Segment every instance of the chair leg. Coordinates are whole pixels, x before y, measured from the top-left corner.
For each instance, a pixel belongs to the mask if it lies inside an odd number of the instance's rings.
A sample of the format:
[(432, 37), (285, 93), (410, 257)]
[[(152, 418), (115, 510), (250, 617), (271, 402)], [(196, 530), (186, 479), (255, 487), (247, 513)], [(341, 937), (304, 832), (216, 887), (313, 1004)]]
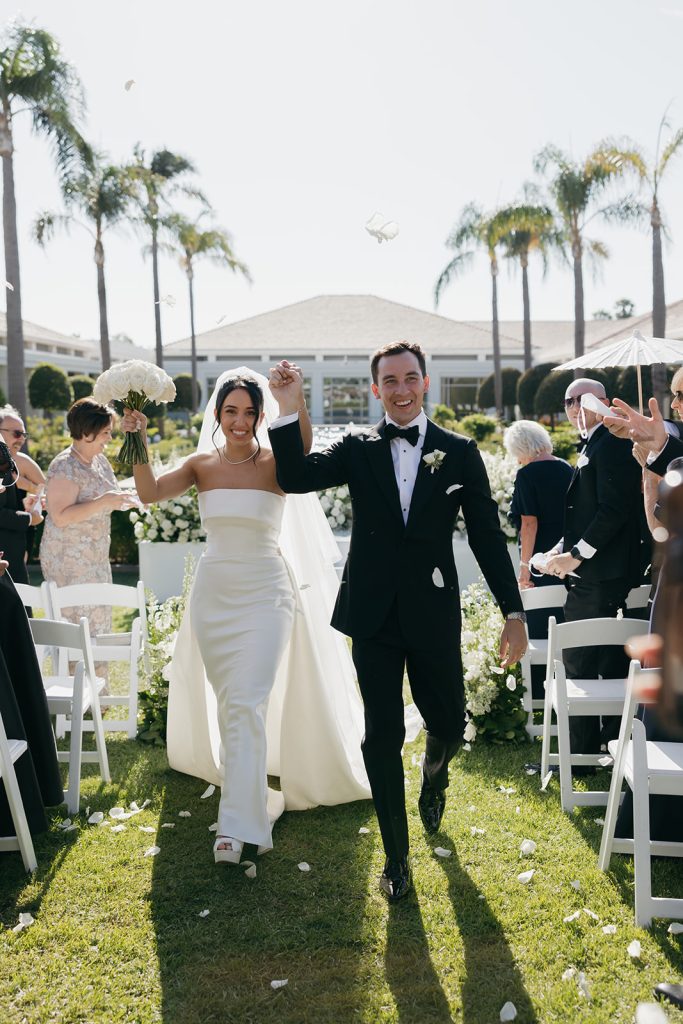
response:
[(569, 726), (569, 719), (566, 692), (566, 684), (564, 678), (557, 673), (554, 683), (556, 699), (554, 703), (557, 719), (560, 789), (562, 810), (566, 813), (571, 813), (575, 805), (572, 779), (571, 762), (571, 750)]
[(532, 738), (533, 717), (532, 696), (531, 667), (528, 654), (522, 658), (521, 664), (522, 684), (522, 706), (527, 716), (526, 730), (528, 735)]
[(104, 782), (110, 782), (111, 778), (109, 769), (108, 760), (101, 710), (99, 701), (99, 697), (95, 693), (91, 706), (91, 711), (95, 740), (98, 756), (101, 777)]
[(653, 905), (651, 887), (650, 818), (649, 811), (649, 785), (645, 729), (641, 720), (635, 720), (633, 724), (632, 740), (633, 744), (633, 808), (634, 842), (635, 910), (635, 922), (637, 926), (647, 928), (651, 925)]
[(33, 873), (37, 868), (37, 861), (16, 776), (13, 764), (11, 764), (3, 767), (2, 780), (4, 784), (11, 815), (14, 825), (18, 844), (25, 870), (29, 873)]
[(613, 768), (608, 800), (599, 853), (598, 866), (601, 871), (607, 871), (610, 864), (618, 813), (620, 806), (621, 794), (624, 776), (624, 759), (623, 748), (618, 751)]
[(70, 815), (79, 813), (80, 797), (80, 781), (82, 762), (83, 723), (83, 666), (80, 662), (75, 669), (71, 715), (70, 744), (69, 749), (68, 788), (66, 794), (67, 809)]
[(547, 774), (549, 769), (552, 714), (552, 697), (554, 682), (554, 678), (546, 678), (543, 717), (542, 749), (541, 754), (541, 766), (540, 777), (542, 781)]
[(137, 662), (137, 657), (131, 664), (129, 691), (128, 722), (128, 727), (127, 734), (129, 739), (135, 739), (137, 732), (138, 692), (139, 685)]

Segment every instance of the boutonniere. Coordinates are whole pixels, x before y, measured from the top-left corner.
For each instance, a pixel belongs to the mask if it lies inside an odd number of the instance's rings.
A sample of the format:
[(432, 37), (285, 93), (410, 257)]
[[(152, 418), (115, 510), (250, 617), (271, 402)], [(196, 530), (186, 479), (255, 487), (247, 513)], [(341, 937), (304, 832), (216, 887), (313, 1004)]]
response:
[(422, 460), (429, 468), (432, 474), (441, 467), (447, 453), (437, 449), (425, 455), (424, 455)]
[(576, 464), (579, 469), (589, 464), (590, 460), (588, 456), (583, 452), (579, 457)]

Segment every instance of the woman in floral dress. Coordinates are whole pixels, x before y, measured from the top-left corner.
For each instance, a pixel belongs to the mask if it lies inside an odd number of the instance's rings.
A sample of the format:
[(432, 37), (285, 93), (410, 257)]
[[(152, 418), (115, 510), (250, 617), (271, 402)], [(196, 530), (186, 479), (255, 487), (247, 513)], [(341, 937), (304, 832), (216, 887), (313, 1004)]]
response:
[[(114, 411), (90, 398), (82, 398), (72, 405), (67, 415), (67, 424), (73, 443), (52, 461), (47, 472), (47, 516), (40, 549), (41, 568), (45, 579), (56, 583), (58, 587), (83, 583), (111, 583), (112, 577), (109, 557), (110, 543), (110, 518), (112, 511), (130, 508), (135, 502), (120, 489), (104, 451), (112, 436)], [(83, 614), (89, 619), (91, 635), (111, 631), (111, 613), (110, 608), (87, 606), (66, 608), (63, 616), (76, 623)]]

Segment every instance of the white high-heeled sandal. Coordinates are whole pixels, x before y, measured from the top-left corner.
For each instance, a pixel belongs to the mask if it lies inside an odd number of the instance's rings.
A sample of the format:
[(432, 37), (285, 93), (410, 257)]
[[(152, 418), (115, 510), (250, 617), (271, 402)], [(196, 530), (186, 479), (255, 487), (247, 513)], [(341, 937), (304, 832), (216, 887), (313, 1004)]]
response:
[[(244, 843), (228, 836), (218, 836), (214, 842), (213, 849), (215, 863), (225, 863), (238, 865), (240, 862)], [(225, 848), (228, 843), (229, 847)]]

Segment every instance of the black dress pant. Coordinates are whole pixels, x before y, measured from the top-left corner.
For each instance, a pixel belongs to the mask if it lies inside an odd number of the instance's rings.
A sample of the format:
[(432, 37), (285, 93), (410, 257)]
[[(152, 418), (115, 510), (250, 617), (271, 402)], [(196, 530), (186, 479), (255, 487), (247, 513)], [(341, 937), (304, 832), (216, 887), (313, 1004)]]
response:
[[(599, 582), (573, 581), (570, 577), (568, 594), (564, 612), (565, 621), (570, 622), (599, 617), (615, 618), (619, 609), (624, 608), (631, 584), (624, 578)], [(563, 656), (567, 677), (571, 679), (618, 678), (628, 676), (629, 660), (622, 646), (613, 646), (579, 647), (565, 650)], [(618, 736), (620, 717), (611, 716), (603, 718), (602, 727), (598, 716), (583, 717), (570, 717), (570, 742), (573, 753), (598, 753), (601, 745)]]
[(439, 790), (448, 786), (448, 765), (462, 743), (465, 724), (464, 695), (460, 646), (436, 649), (422, 638), (419, 647), (406, 639), (395, 604), (381, 630), (370, 639), (354, 639), (352, 651), (365, 711), (365, 732), (362, 749), (386, 855), (394, 860), (406, 856), (409, 847), (403, 768), (401, 752), (405, 737), (403, 692), (403, 679), (406, 669), (413, 698), (422, 716), (426, 732), (424, 771), (428, 784)]

